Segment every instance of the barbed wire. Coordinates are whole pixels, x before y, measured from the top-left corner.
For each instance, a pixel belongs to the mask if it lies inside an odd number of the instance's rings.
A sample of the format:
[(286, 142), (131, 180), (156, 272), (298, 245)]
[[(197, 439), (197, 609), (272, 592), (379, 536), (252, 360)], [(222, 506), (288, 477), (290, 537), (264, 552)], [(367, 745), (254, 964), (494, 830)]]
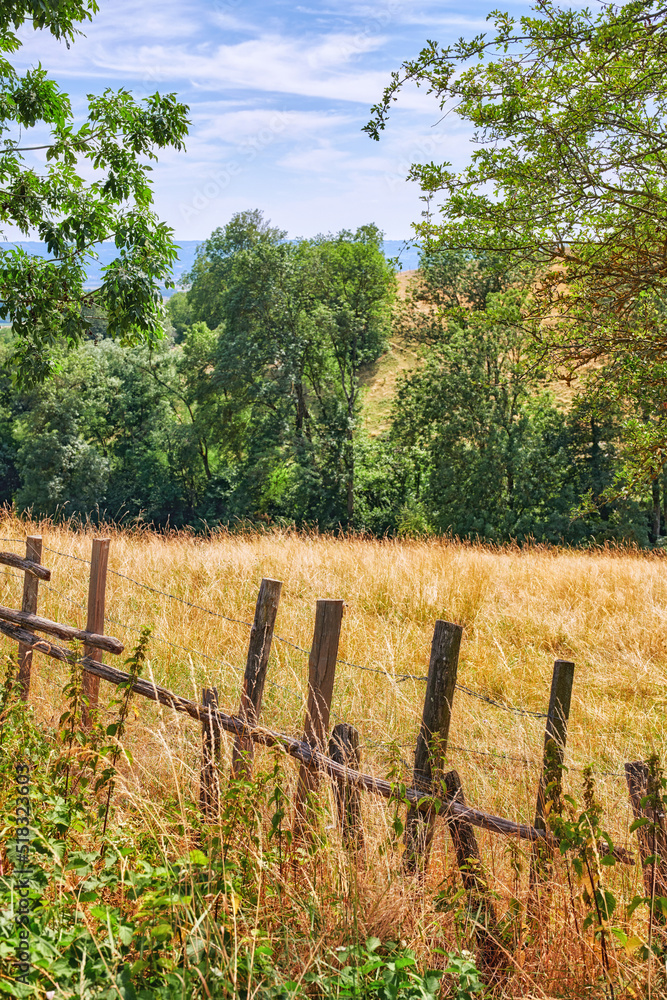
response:
[[(191, 648), (175, 643), (171, 640), (167, 639), (158, 632), (152, 630), (151, 637), (172, 648), (187, 652), (207, 659), (217, 663), (221, 663), (219, 659), (208, 654), (200, 650), (195, 650)], [(136, 633), (141, 634), (142, 630), (140, 627), (131, 625), (107, 615), (104, 618), (105, 622)], [(48, 584), (42, 584), (50, 591), (63, 598), (75, 606), (87, 612), (87, 605), (75, 601), (67, 595)], [(230, 665), (238, 674), (242, 672), (241, 668), (230, 662), (226, 665)]]
[[(158, 632), (152, 631), (151, 637), (173, 648), (192, 653), (205, 658), (213, 660), (215, 662), (220, 662), (215, 658), (201, 651), (193, 650), (169, 640), (162, 636)], [(87, 605), (75, 600), (68, 595), (47, 583), (42, 582), (41, 586), (53, 593), (69, 602), (73, 606), (87, 612)], [(104, 618), (105, 622), (136, 633), (141, 634), (142, 629), (119, 620), (105, 614)], [(10, 573), (11, 576), (21, 579), (18, 574)], [(230, 663), (234, 670), (241, 670)]]
[(485, 751), (472, 748), (455, 745), (447, 743), (447, 753), (451, 751), (480, 756), (491, 757), (514, 763), (518, 763), (525, 767), (542, 768), (542, 763), (528, 758), (499, 751)]
[(240, 624), (248, 628), (252, 628), (252, 623), (231, 617), (218, 612), (213, 611), (200, 605), (180, 597), (139, 582), (125, 574), (118, 571), (108, 570), (108, 572), (119, 577), (127, 580), (137, 586), (159, 595), (164, 596), (181, 603), (187, 606), (201, 611), (210, 615), (236, 624)]
[(48, 551), (70, 559), (90, 565), (91, 561), (84, 558), (70, 553), (66, 553), (56, 549), (44, 544), (42, 548)]
[[(517, 763), (523, 766), (542, 770), (543, 762), (501, 751), (484, 750), (447, 743), (447, 757), (451, 752), (477, 756), (489, 757), (501, 760), (507, 763)], [(362, 745), (389, 750), (413, 750), (413, 744), (399, 743), (393, 741), (381, 741), (366, 739)], [(592, 768), (592, 773), (597, 776), (603, 777), (624, 778), (626, 773), (617, 771), (605, 771)], [(570, 772), (582, 773), (586, 768), (571, 764), (564, 766), (564, 772)], [(399, 753), (398, 760), (409, 770), (412, 766)]]
[[(138, 581), (126, 574), (112, 569), (107, 569), (108, 573), (124, 579), (136, 586), (154, 593), (171, 599), (215, 617), (251, 628), (252, 623), (237, 619), (209, 609), (180, 597), (145, 584)], [(44, 544), (44, 549), (55, 554), (81, 562), (90, 565), (91, 561), (70, 553), (66, 553)]]
[[(151, 638), (175, 649), (187, 652), (191, 655), (202, 657), (220, 666), (224, 665), (229, 666), (238, 674), (243, 673), (243, 669), (230, 661), (222, 661), (218, 658), (199, 650), (179, 644), (167, 639), (158, 632), (152, 631)], [(121, 621), (105, 614), (104, 620), (108, 623), (133, 632), (141, 635), (142, 628)], [(63, 598), (73, 605), (87, 612), (87, 605), (76, 601), (63, 592), (56, 589), (49, 584), (43, 583), (44, 587), (58, 596)], [(303, 700), (303, 695), (294, 689), (282, 685), (268, 678), (266, 682), (269, 687), (281, 690)], [(18, 574), (11, 574), (20, 580)]]
[(544, 719), (548, 718), (548, 713), (534, 711), (518, 707), (508, 705), (493, 698), (485, 694), (477, 692), (463, 685), (457, 683), (456, 688), (471, 697), (473, 697), (502, 710), (519, 715), (531, 717), (538, 719)]
[[(126, 574), (110, 569), (108, 572), (128, 581), (134, 585), (188, 606), (220, 619), (252, 628), (252, 623), (225, 615), (170, 593), (140, 582)], [(509, 705), (482, 692), (478, 692), (463, 684), (457, 683), (456, 688), (463, 693), (500, 710), (519, 716), (540, 719), (548, 719), (548, 713), (531, 710), (521, 707)], [(424, 682), (428, 679), (426, 675), (409, 673), (393, 674), (383, 668), (359, 664), (342, 658), (337, 658), (336, 662), (355, 669), (384, 676), (399, 684), (409, 680)], [(311, 651), (290, 640), (274, 633), (275, 640), (294, 649), (308, 657)], [(71, 554), (62, 552), (49, 546), (44, 546), (48, 551), (86, 563), (90, 561)]]
[[(252, 623), (213, 611), (203, 606), (141, 582), (119, 571), (109, 569), (108, 572), (125, 580), (141, 588), (176, 601), (214, 617), (250, 628), (252, 628)], [(476, 698), (498, 709), (515, 715), (540, 719), (549, 717), (547, 713), (538, 712), (519, 707), (509, 705), (481, 692), (477, 692), (465, 685), (457, 683), (456, 688), (468, 696)], [(408, 680), (424, 682), (428, 679), (426, 675), (419, 675), (410, 673), (392, 674), (385, 669), (356, 663), (338, 657), (336, 662), (362, 671), (378, 674), (390, 679), (397, 683), (402, 683)], [(309, 650), (290, 640), (274, 633), (273, 639), (307, 656), (311, 655)], [(89, 564), (89, 560), (55, 549), (49, 546), (44, 546), (48, 551)], [(169, 643), (176, 648), (177, 644)]]
[[(518, 763), (525, 767), (542, 768), (541, 762), (501, 751), (483, 750), (449, 743), (447, 750), (475, 756), (491, 757), (507, 762)], [(152, 631), (151, 638), (171, 647), (209, 660), (219, 665), (223, 665), (219, 659), (201, 651), (175, 643)], [(388, 750), (395, 749), (414, 750), (413, 744), (403, 744), (392, 741), (379, 741), (367, 738), (362, 745)], [(47, 583), (42, 582), (42, 586), (81, 610), (87, 611), (87, 606)], [(267, 678), (266, 685), (303, 700), (303, 693)], [(104, 621), (141, 635), (141, 628), (105, 615)], [(591, 770), (594, 775), (602, 777), (625, 778), (624, 772)], [(582, 773), (586, 768), (573, 765), (566, 765), (564, 770)], [(340, 723), (346, 721), (331, 707), (330, 714)], [(243, 673), (242, 669), (229, 661), (225, 661), (224, 665), (229, 666), (238, 673)], [(398, 759), (407, 770), (413, 768), (411, 764), (399, 755)], [(486, 697), (460, 686), (467, 693), (487, 701)], [(7, 570), (7, 574), (20, 581), (22, 577), (16, 573)], [(337, 661), (353, 666), (360, 666), (347, 661)], [(309, 652), (300, 647), (294, 646), (304, 652)], [(539, 717), (549, 717), (542, 712)], [(393, 676), (382, 670), (388, 677)], [(288, 640), (281, 640), (293, 645)], [(500, 708), (503, 703), (496, 703)], [(0, 539), (5, 542), (10, 539)]]
[[(507, 762), (519, 763), (525, 766), (538, 768), (542, 768), (542, 763), (528, 758), (515, 755), (502, 751), (486, 751), (454, 744), (447, 742), (446, 756), (452, 751), (479, 756), (495, 757)], [(394, 741), (379, 741), (367, 739), (365, 745), (388, 749), (401, 749), (410, 750), (414, 749), (412, 744), (402, 743), (398, 743)]]

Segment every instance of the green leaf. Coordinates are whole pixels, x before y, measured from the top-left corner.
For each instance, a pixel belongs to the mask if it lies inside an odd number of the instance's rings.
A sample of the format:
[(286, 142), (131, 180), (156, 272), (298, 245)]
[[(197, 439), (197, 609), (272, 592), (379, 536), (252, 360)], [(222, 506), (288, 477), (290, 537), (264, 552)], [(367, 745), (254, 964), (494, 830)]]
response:
[(121, 924), (118, 929), (118, 936), (120, 940), (125, 946), (129, 946), (133, 940), (134, 932), (134, 926), (127, 924)]
[(174, 933), (173, 929), (171, 925), (163, 922), (158, 924), (150, 929), (150, 934), (156, 941), (163, 942), (172, 938)]
[(194, 849), (189, 852), (189, 858), (190, 862), (194, 865), (203, 866), (207, 866), (209, 863), (209, 861), (205, 854), (199, 849)]
[(124, 964), (121, 968), (116, 977), (116, 984), (122, 1000), (137, 1000), (137, 995), (131, 980), (131, 972), (128, 965)]

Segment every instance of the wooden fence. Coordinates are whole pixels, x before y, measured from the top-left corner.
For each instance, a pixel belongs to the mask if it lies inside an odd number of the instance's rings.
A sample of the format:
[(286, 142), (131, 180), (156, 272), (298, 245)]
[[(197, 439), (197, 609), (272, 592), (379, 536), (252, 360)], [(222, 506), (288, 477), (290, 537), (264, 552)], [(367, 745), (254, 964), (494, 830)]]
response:
[[(467, 805), (457, 771), (444, 772), (463, 627), (443, 620), (435, 622), (420, 732), (417, 739), (411, 787), (405, 788), (362, 771), (358, 732), (349, 722), (336, 725), (327, 741), (344, 602), (340, 600), (318, 599), (309, 662), (308, 698), (302, 740), (261, 727), (259, 719), (282, 583), (266, 578), (261, 583), (249, 641), (242, 689), (237, 714), (227, 714), (219, 708), (216, 689), (204, 689), (200, 705), (140, 677), (132, 684), (135, 693), (192, 717), (202, 728), (200, 803), (204, 816), (213, 819), (218, 811), (221, 732), (233, 735), (232, 774), (238, 777), (252, 777), (254, 744), (281, 748), (299, 764), (293, 823), (294, 836), (302, 840), (311, 834), (311, 797), (326, 776), (333, 782), (343, 843), (358, 853), (363, 847), (359, 791), (392, 800), (399, 798), (407, 804), (403, 863), (407, 874), (420, 876), (428, 864), (435, 822), (443, 818), (451, 835), (464, 886), (474, 913), (480, 961), (491, 972), (503, 963), (503, 949), (495, 932), (495, 908), (482, 866), (475, 828), (532, 842), (531, 891), (538, 901), (546, 866), (541, 862), (558, 846), (546, 824), (548, 777), (563, 763), (575, 666), (570, 661), (555, 661), (545, 728), (543, 766), (537, 790), (534, 825), (520, 824)], [(33, 654), (37, 652), (64, 662), (75, 661), (75, 653), (35, 634), (39, 632), (62, 640), (84, 642), (84, 689), (89, 703), (82, 723), (88, 727), (98, 706), (100, 678), (112, 684), (127, 683), (130, 675), (103, 662), (103, 653), (122, 654), (122, 642), (103, 634), (109, 539), (93, 539), (85, 631), (37, 616), (39, 580), (50, 581), (51, 571), (41, 564), (43, 540), (38, 536), (27, 537), (25, 558), (0, 551), (0, 562), (25, 572), (21, 611), (0, 606), (0, 632), (19, 644), (19, 696), (28, 701)], [(644, 761), (624, 765), (634, 817), (645, 816), (663, 832), (658, 837), (661, 857), (667, 857), (667, 835), (664, 816), (657, 817), (645, 806), (650, 770)], [(653, 872), (654, 843), (641, 826), (638, 831), (640, 855), (647, 877), (667, 896), (667, 869), (663, 863)], [(634, 863), (633, 856), (618, 847), (613, 854), (622, 863)]]

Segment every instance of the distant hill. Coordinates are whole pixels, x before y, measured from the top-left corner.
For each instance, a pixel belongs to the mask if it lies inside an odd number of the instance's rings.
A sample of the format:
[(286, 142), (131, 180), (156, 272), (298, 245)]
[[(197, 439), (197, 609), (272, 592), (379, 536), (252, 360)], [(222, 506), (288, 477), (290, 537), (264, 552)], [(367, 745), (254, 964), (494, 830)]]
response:
[[(386, 257), (390, 259), (399, 257), (403, 270), (415, 269), (418, 265), (418, 250), (415, 246), (406, 247), (404, 240), (386, 240), (383, 248)], [(116, 254), (116, 249), (114, 243), (103, 243), (98, 248), (98, 260), (91, 262), (87, 275), (86, 288), (95, 288), (102, 283), (102, 268), (112, 262)], [(174, 277), (177, 284), (181, 276), (190, 270), (194, 262), (196, 249), (204, 241), (196, 240), (182, 240), (177, 243), (180, 249), (179, 258), (174, 267)], [(45, 245), (39, 242), (29, 241), (17, 241), (13, 243), (6, 243), (7, 247), (20, 246), (31, 254), (46, 257), (47, 253)], [(169, 297), (174, 293), (173, 289), (164, 290), (165, 297)]]

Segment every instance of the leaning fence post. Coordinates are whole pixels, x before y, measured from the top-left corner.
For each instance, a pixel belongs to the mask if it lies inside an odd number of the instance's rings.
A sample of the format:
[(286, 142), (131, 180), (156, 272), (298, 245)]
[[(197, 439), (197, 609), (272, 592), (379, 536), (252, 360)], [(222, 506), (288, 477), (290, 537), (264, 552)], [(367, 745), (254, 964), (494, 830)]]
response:
[[(342, 833), (343, 844), (358, 851), (363, 850), (364, 840), (361, 819), (361, 800), (360, 789), (349, 785), (341, 781), (334, 781), (334, 788), (339, 822)], [(358, 731), (351, 725), (346, 723), (338, 723), (334, 728), (329, 742), (328, 755), (334, 761), (353, 770), (360, 770), (361, 756)]]
[[(94, 538), (92, 544), (91, 564), (88, 597), (86, 630), (98, 634), (104, 634), (105, 594), (110, 538)], [(97, 711), (99, 692), (99, 678), (84, 670), (83, 677), (83, 693), (87, 700), (82, 713), (83, 727), (89, 728)], [(84, 649), (84, 655), (98, 662), (102, 662), (102, 652), (94, 647), (86, 645)]]
[[(625, 773), (628, 790), (635, 820), (648, 819), (649, 823), (638, 827), (636, 831), (639, 844), (646, 894), (650, 898), (667, 897), (667, 834), (664, 812), (656, 813), (654, 805), (650, 803), (642, 806), (642, 800), (653, 792), (649, 766), (645, 761), (625, 763)], [(653, 916), (655, 922), (666, 923), (666, 916), (660, 908)]]
[[(200, 807), (204, 816), (213, 817), (217, 816), (219, 805), (218, 765), (221, 747), (221, 737), (220, 728), (212, 718), (202, 720), (202, 761), (200, 779)], [(216, 710), (218, 706), (218, 693), (217, 688), (204, 688), (202, 692), (202, 706)]]
[[(457, 677), (458, 661), (463, 628), (456, 624), (440, 620), (435, 622), (421, 727), (416, 746), (413, 779), (413, 786), (430, 793), (434, 782), (441, 778), (452, 714), (452, 707)], [(435, 815), (431, 805), (424, 810), (411, 805), (406, 819), (404, 865), (410, 873), (425, 870), (430, 852)]]
[[(238, 715), (251, 726), (256, 725), (259, 718), (275, 622), (283, 582), (265, 577), (261, 583), (256, 605), (254, 620), (250, 636), (240, 707)], [(236, 736), (232, 754), (232, 776), (250, 778), (252, 771), (254, 752), (254, 745), (252, 739)]]
[[(19, 696), (23, 702), (28, 702), (31, 676), (32, 655), (32, 648), (19, 642), (18, 653), (18, 682)], [(35, 614), (37, 611), (39, 578), (31, 573), (25, 570), (22, 601), (22, 611)], [(26, 541), (26, 553), (25, 558), (36, 563), (41, 563), (42, 549), (42, 536), (27, 536)]]
[[(314, 633), (309, 660), (309, 682), (307, 708), (304, 726), (304, 741), (321, 752), (325, 751), (333, 690), (337, 655), (344, 607), (343, 600), (321, 599), (317, 601)], [(296, 840), (304, 834), (307, 824), (308, 796), (319, 788), (319, 775), (301, 764), (297, 785), (294, 822), (294, 836)]]
[[(538, 791), (534, 827), (540, 830), (547, 830), (547, 787), (554, 782), (559, 782), (563, 766), (575, 665), (572, 661), (556, 660), (554, 664), (549, 705), (545, 730), (543, 764)], [(534, 895), (538, 890), (538, 883), (544, 878), (544, 867), (552, 853), (551, 849), (543, 840), (533, 843), (530, 877), (530, 886)]]
[[(446, 818), (449, 831), (454, 845), (457, 861), (464, 887), (468, 894), (468, 911), (474, 921), (476, 939), (479, 947), (480, 967), (492, 975), (503, 964), (504, 954), (499, 938), (495, 909), (483, 871), (477, 838), (471, 823), (447, 813)], [(459, 775), (455, 769), (444, 775), (444, 782), (449, 798), (465, 806), (465, 800)]]

